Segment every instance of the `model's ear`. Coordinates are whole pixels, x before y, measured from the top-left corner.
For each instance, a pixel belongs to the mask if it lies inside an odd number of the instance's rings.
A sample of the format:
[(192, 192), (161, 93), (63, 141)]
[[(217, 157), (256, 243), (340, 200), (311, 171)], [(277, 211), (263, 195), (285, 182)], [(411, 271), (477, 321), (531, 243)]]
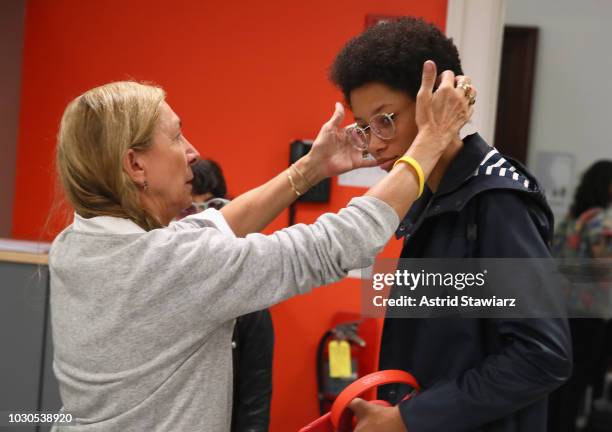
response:
[(123, 169), (132, 180), (135, 183), (140, 186), (144, 186), (146, 179), (143, 157), (142, 152), (138, 152), (133, 149), (129, 149), (126, 153), (123, 160)]

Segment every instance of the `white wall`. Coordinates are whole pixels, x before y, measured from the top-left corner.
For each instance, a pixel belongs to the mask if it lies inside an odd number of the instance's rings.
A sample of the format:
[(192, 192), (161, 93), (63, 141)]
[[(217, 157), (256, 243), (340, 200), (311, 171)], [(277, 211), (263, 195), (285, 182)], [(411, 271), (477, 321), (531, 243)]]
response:
[(447, 13), (446, 34), (451, 37), (459, 52), (463, 71), (470, 76), (478, 91), (477, 102), (474, 114), (470, 122), (463, 130), (461, 135), (464, 136), (470, 133), (477, 132), (489, 143), (493, 144), (495, 133), (495, 127), (498, 87), (502, 45), (505, 7), (506, 0), (449, 0)]
[[(539, 153), (545, 151), (564, 152), (574, 156), (575, 162), (572, 190), (579, 176), (595, 159), (612, 158), (612, 1), (606, 0), (506, 0), (505, 25), (519, 25), (536, 26), (540, 29), (529, 141), (528, 165), (537, 172)], [(570, 202), (574, 191), (570, 190)]]

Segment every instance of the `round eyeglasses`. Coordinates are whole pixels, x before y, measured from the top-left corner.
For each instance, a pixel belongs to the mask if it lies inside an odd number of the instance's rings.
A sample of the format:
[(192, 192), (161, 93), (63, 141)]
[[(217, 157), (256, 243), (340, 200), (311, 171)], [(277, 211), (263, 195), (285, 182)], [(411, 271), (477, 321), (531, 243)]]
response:
[(356, 148), (362, 151), (367, 151), (370, 143), (370, 131), (379, 138), (383, 140), (388, 140), (394, 138), (395, 134), (395, 125), (393, 120), (396, 113), (380, 113), (372, 116), (367, 126), (361, 127), (355, 124), (350, 126), (346, 129), (346, 132), (352, 145)]
[(223, 207), (230, 202), (230, 200), (223, 198), (216, 197), (208, 200), (204, 202), (198, 203), (193, 202), (192, 205), (199, 211), (203, 211), (209, 208), (213, 208), (219, 210)]

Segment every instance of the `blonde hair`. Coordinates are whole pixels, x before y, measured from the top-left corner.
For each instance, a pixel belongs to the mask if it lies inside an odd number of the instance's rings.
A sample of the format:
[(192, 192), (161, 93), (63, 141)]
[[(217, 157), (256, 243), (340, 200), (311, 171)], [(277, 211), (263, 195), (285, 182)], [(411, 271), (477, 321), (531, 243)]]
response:
[(85, 218), (100, 216), (111, 216), (130, 219), (147, 231), (161, 227), (161, 222), (142, 207), (137, 186), (123, 169), (123, 160), (128, 149), (145, 150), (151, 146), (151, 139), (161, 103), (165, 98), (165, 91), (159, 87), (126, 81), (111, 83), (89, 90), (69, 103), (63, 115), (58, 134), (56, 162), (58, 177), (67, 198), (77, 213)]

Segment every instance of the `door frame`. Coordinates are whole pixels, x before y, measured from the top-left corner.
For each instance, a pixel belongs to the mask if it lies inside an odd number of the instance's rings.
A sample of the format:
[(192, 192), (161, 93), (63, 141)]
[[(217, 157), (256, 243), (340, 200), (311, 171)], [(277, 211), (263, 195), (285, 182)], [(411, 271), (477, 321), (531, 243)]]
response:
[(459, 51), (464, 72), (470, 76), (478, 92), (475, 112), (470, 123), (462, 130), (462, 136), (478, 131), (489, 144), (494, 145), (496, 115), (497, 111), (497, 100), (505, 15), (506, 7), (506, 0), (448, 0), (447, 10), (446, 31), (447, 36), (452, 38)]

